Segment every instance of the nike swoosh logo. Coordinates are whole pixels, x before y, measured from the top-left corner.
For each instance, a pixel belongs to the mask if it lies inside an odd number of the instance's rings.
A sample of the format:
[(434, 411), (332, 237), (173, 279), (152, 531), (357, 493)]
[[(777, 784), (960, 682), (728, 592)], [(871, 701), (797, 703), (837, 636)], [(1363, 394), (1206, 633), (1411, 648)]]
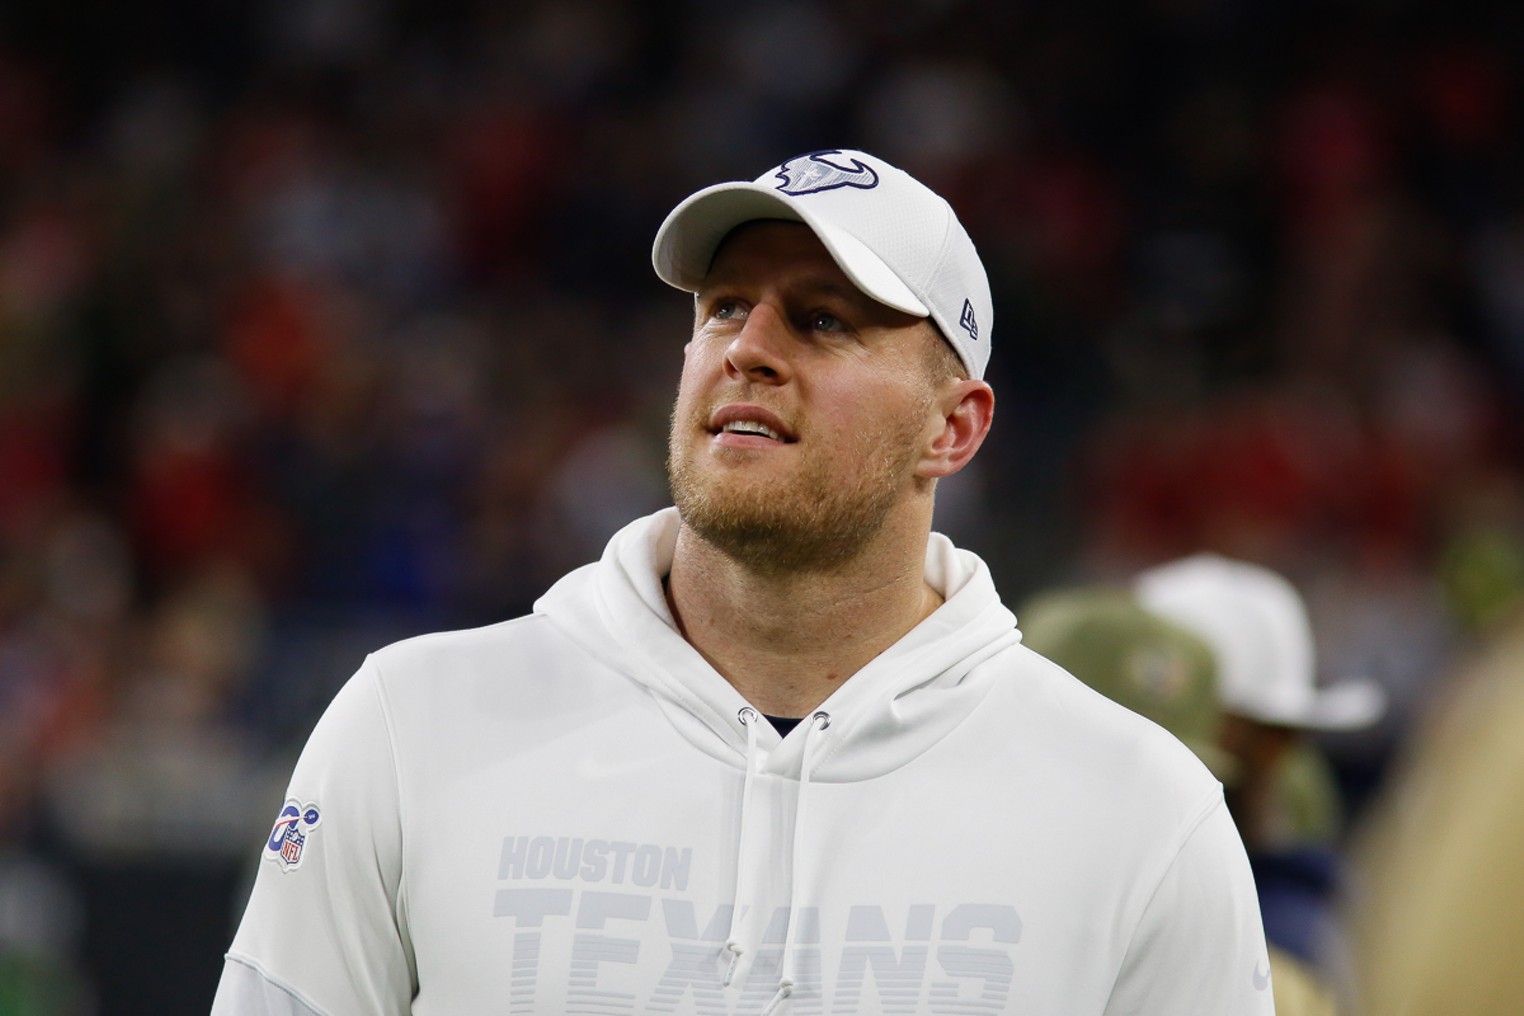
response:
[(1260, 971), (1258, 963), (1253, 973), (1253, 982), (1254, 986), (1257, 991), (1263, 991), (1270, 985), (1270, 973), (1268, 964), (1267, 962), (1263, 975)]

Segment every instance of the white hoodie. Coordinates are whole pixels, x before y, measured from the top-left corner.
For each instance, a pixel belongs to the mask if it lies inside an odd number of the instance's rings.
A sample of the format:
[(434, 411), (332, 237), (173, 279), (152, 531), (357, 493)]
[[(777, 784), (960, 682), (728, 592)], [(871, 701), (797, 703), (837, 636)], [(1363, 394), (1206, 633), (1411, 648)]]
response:
[(424, 636), (376, 652), (336, 697), (305, 748), (225, 967), (213, 1014), (629, 1014), (1009, 1013), (1090, 1016), (1272, 1013), (1265, 948), (1250, 871), (1217, 783), (1181, 743), (1024, 648), (981, 560), (933, 534), (925, 572), (946, 603), (842, 686), (784, 739), (676, 632), (661, 589), (679, 526), (673, 508), (625, 527), (600, 560), (561, 579), (527, 617), (481, 629)]

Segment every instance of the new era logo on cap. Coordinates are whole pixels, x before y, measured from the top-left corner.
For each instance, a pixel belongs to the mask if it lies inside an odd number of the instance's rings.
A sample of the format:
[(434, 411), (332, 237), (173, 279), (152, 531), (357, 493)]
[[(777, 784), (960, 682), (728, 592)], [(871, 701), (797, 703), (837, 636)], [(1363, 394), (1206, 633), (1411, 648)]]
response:
[(960, 326), (965, 329), (973, 340), (980, 338), (974, 309), (971, 302), (965, 298), (959, 321)]
[(961, 359), (971, 378), (983, 378), (989, 355), (993, 312), (987, 276), (973, 244), (947, 201), (902, 170), (860, 150), (821, 150), (790, 158), (752, 181), (724, 183), (701, 189), (677, 205), (659, 228), (651, 254), (657, 275), (676, 288), (697, 292), (721, 243), (732, 230), (749, 221), (775, 219), (798, 221), (809, 227), (853, 284), (876, 301), (913, 315), (930, 318)]

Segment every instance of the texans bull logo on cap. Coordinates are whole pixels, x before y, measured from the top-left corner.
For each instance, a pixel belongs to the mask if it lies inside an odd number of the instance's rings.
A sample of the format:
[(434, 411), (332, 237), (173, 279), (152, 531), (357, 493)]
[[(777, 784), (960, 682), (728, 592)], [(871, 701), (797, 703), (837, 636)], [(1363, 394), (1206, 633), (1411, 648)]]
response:
[(734, 181), (700, 189), (676, 206), (659, 229), (651, 256), (658, 277), (678, 288), (697, 293), (719, 247), (730, 232), (746, 222), (761, 220), (799, 221), (810, 228), (853, 284), (874, 300), (909, 314), (930, 319), (959, 357), (971, 378), (983, 378), (989, 358), (993, 311), (988, 279), (971, 239), (946, 200), (901, 169), (867, 153), (848, 149), (827, 149), (792, 157), (750, 181)]
[(789, 195), (800, 196), (846, 187), (872, 189), (878, 185), (879, 177), (872, 168), (859, 159), (852, 158), (848, 167), (832, 161), (829, 156), (842, 156), (841, 150), (824, 150), (807, 154), (784, 162), (774, 175), (781, 181), (776, 190)]

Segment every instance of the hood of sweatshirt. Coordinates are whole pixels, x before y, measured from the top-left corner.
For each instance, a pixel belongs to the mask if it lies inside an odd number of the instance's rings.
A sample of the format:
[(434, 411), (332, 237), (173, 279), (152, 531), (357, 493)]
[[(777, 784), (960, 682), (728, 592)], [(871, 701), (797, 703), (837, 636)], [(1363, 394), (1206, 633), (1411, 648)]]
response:
[(654, 696), (669, 721), (696, 748), (743, 771), (730, 923), (716, 958), (727, 989), (754, 953), (763, 931), (756, 924), (759, 873), (775, 865), (758, 833), (768, 807), (756, 790), (765, 775), (797, 782), (788, 873), (789, 917), (776, 989), (762, 1016), (775, 1014), (795, 992), (795, 943), (801, 910), (819, 889), (810, 868), (820, 846), (812, 842), (811, 785), (871, 780), (907, 764), (951, 732), (984, 699), (1003, 668), (978, 666), (1020, 639), (1013, 616), (999, 601), (987, 569), (975, 555), (957, 549), (944, 536), (930, 536), (925, 564), (926, 579), (944, 598), (943, 605), (846, 681), (784, 738), (677, 632), (661, 583), (671, 567), (680, 524), (675, 507), (631, 523), (612, 538), (601, 560), (569, 574), (536, 603), (535, 609), (601, 661), (643, 685)]
[(838, 687), (813, 715), (830, 717), (811, 734), (780, 739), (769, 723), (747, 723), (748, 702), (678, 633), (661, 585), (671, 566), (679, 527), (677, 509), (669, 508), (631, 523), (611, 539), (601, 560), (571, 572), (548, 591), (533, 607), (594, 656), (648, 688), (672, 724), (699, 750), (740, 767), (747, 764), (751, 736), (763, 750), (762, 772), (799, 778), (807, 740), (811, 740), (808, 779), (820, 782), (848, 782), (875, 778), (904, 765), (943, 738), (976, 707), (998, 678), (994, 668), (979, 668), (980, 663), (1020, 640), (1013, 614), (1000, 602), (987, 567), (975, 554), (958, 549), (941, 534), (931, 534), (924, 566), (927, 580), (945, 599), (937, 610)]

